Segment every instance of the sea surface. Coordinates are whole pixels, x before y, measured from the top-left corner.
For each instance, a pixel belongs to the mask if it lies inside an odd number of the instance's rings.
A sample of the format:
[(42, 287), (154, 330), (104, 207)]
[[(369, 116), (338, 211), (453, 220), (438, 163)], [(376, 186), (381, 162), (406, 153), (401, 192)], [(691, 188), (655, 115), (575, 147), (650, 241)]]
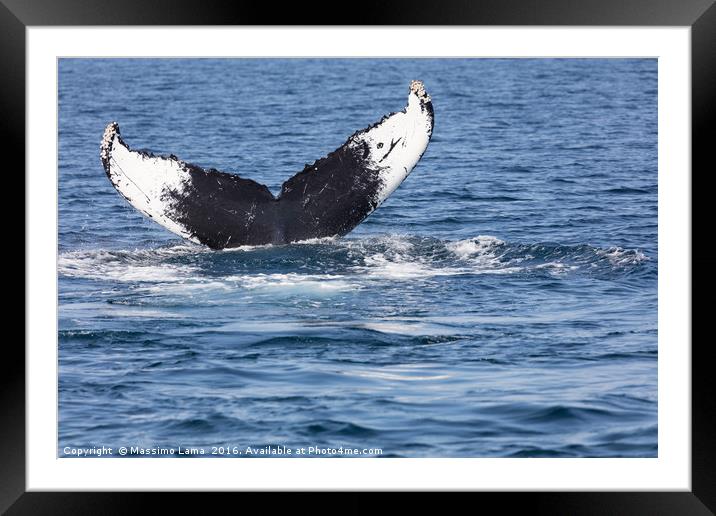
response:
[[(246, 450), (315, 449), (309, 456), (344, 456), (348, 449), (373, 457), (657, 457), (657, 60), (647, 59), (63, 59), (59, 60), (59, 404), (58, 457), (69, 456), (65, 448), (128, 447), (157, 450), (193, 447), (224, 457), (256, 456)], [(99, 145), (105, 124), (116, 120), (128, 145), (256, 179), (277, 194), (283, 181), (342, 144), (353, 133), (404, 107), (411, 79), (422, 79), (433, 100), (436, 127), (426, 154), (400, 188), (362, 224), (342, 239), (215, 251), (184, 241), (137, 212), (113, 189), (100, 164)]]

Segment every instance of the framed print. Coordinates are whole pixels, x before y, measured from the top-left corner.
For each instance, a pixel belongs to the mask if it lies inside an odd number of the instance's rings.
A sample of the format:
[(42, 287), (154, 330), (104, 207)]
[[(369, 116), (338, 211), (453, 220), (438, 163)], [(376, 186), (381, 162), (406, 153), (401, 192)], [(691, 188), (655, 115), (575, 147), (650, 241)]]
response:
[(43, 6), (8, 3), (3, 9), (5, 68), (14, 71), (3, 99), (10, 143), (26, 149), (26, 319), (25, 377), (7, 376), (7, 497), (9, 513), (80, 511), (90, 502), (129, 512), (141, 504), (141, 495), (87, 494), (66, 491), (474, 491), (529, 491), (520, 501), (545, 512), (707, 513), (713, 509), (713, 411), (705, 341), (691, 338), (693, 314), (704, 307), (691, 301), (693, 272), (710, 264), (690, 255), (698, 217), (691, 169), (703, 167), (712, 103), (715, 9), (707, 2), (652, 7), (635, 2), (610, 9), (590, 4), (525, 12), (524, 2), (478, 7), (455, 1), (450, 8), (362, 13), (361, 25), (309, 25), (306, 12), (281, 27), (287, 12), (213, 10), (180, 3), (169, 17), (160, 9), (83, 9), (71, 2)]

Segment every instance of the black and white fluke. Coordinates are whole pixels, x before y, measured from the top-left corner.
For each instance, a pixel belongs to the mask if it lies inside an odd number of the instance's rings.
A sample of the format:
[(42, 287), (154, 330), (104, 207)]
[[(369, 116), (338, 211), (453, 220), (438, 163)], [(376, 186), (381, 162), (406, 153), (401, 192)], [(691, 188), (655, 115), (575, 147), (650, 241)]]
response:
[(425, 151), (432, 134), (434, 117), (431, 99), (420, 81), (411, 81), (407, 105), (402, 111), (385, 116), (378, 123), (355, 133), (341, 146), (283, 183), (280, 194), (276, 198), (266, 186), (238, 175), (199, 167), (183, 161), (174, 156), (157, 156), (144, 152), (131, 150), (121, 137), (118, 124), (112, 121), (105, 129), (100, 150), (101, 162), (108, 177), (116, 189), (135, 208), (174, 233), (194, 242), (218, 249), (248, 245), (279, 244), (317, 238), (345, 235), (372, 213), (408, 176)]

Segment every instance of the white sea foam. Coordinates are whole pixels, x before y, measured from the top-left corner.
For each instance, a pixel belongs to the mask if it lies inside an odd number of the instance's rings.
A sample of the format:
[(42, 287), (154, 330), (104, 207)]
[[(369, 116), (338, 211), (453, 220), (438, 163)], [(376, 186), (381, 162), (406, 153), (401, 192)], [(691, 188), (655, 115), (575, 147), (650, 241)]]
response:
[(462, 261), (472, 264), (472, 272), (477, 273), (494, 273), (501, 274), (514, 272), (522, 269), (513, 267), (515, 261), (522, 261), (520, 260), (512, 260), (506, 263), (499, 258), (504, 250), (505, 242), (493, 236), (479, 235), (476, 237), (447, 243), (446, 248), (454, 255)]
[[(60, 254), (58, 262), (59, 275), (97, 280), (139, 283), (135, 288), (161, 294), (189, 294), (214, 290), (237, 291), (277, 291), (318, 295), (357, 290), (378, 281), (406, 282), (434, 277), (482, 274), (510, 274), (532, 270), (541, 270), (558, 275), (585, 268), (592, 271), (604, 267), (626, 267), (650, 260), (642, 251), (611, 247), (606, 249), (581, 247), (557, 247), (557, 254), (548, 246), (509, 244), (493, 236), (479, 235), (473, 238), (454, 241), (443, 241), (399, 235), (387, 235), (371, 238), (336, 240), (318, 239), (303, 245), (323, 243), (350, 250), (349, 258), (354, 264), (346, 269), (333, 267), (330, 262), (336, 255), (328, 253), (324, 270), (267, 272), (253, 271), (240, 268), (240, 275), (231, 270), (222, 275), (216, 275), (211, 257), (221, 255), (201, 246), (186, 244), (139, 250), (79, 250)], [(539, 255), (543, 247), (551, 258), (540, 262)], [(233, 251), (250, 252), (257, 248), (247, 246)], [(321, 249), (314, 251), (321, 259)], [(202, 254), (211, 255), (196, 261)], [(200, 266), (206, 262), (206, 270)]]
[[(354, 267), (353, 271), (373, 279), (387, 279), (397, 281), (444, 276), (452, 276), (470, 274), (510, 274), (523, 269), (514, 265), (519, 259), (507, 262), (500, 259), (505, 242), (495, 237), (481, 235), (473, 238), (451, 242), (441, 242), (428, 239), (419, 240), (403, 235), (387, 235), (382, 237), (353, 242), (348, 246), (359, 251), (363, 256), (362, 265)], [(448, 250), (454, 258), (450, 260), (444, 256), (444, 250)]]
[(389, 252), (408, 252), (416, 249), (415, 238), (408, 235), (400, 234), (387, 234), (357, 239), (351, 239), (335, 240), (336, 245), (360, 252), (362, 254), (367, 254), (378, 248), (383, 249)]
[(547, 270), (549, 272), (556, 275), (562, 274), (579, 269), (579, 266), (575, 265), (571, 265), (560, 262), (548, 262), (534, 265), (535, 269)]
[(459, 258), (465, 259), (477, 256), (484, 256), (495, 257), (494, 252), (496, 248), (505, 244), (505, 242), (493, 236), (478, 235), (477, 237), (447, 243), (445, 247)]
[(324, 274), (313, 275), (307, 274), (288, 273), (284, 274), (277, 273), (273, 274), (261, 274), (230, 276), (225, 278), (225, 281), (234, 283), (242, 287), (250, 290), (261, 289), (279, 289), (283, 291), (289, 290), (306, 292), (311, 291), (315, 293), (325, 292), (326, 293), (357, 289), (362, 288), (359, 284), (347, 281), (345, 276), (338, 275)]
[(432, 266), (429, 260), (425, 260), (406, 256), (400, 254), (396, 254), (389, 256), (383, 253), (377, 253), (364, 258), (365, 265), (356, 269), (373, 278), (404, 280), (429, 277), (462, 274), (469, 272), (463, 269)]
[[(180, 282), (192, 277), (196, 270), (193, 266), (173, 264), (148, 262), (145, 257), (149, 251), (138, 251), (133, 255), (127, 251), (117, 252), (102, 250), (93, 250), (91, 251), (75, 251), (60, 254), (58, 258), (58, 273), (63, 276), (77, 277), (101, 280), (110, 280), (122, 282)], [(160, 253), (172, 254), (163, 249)]]
[(328, 237), (310, 238), (311, 239), (300, 240), (292, 242), (293, 245), (305, 245), (328, 244), (332, 244), (338, 241), (339, 237), (333, 236)]
[(223, 253), (240, 252), (248, 252), (253, 251), (259, 249), (269, 249), (275, 246), (272, 244), (266, 244), (262, 245), (246, 245), (222, 249), (218, 251)]
[(361, 285), (341, 275), (333, 274), (268, 273), (231, 274), (220, 276), (207, 275), (196, 265), (170, 263), (166, 259), (193, 255), (204, 252), (212, 253), (197, 246), (185, 245), (131, 251), (85, 250), (66, 252), (58, 256), (58, 273), (63, 276), (105, 281), (138, 283), (136, 290), (153, 294), (174, 295), (184, 294), (191, 295), (204, 291), (221, 290), (228, 291), (245, 290), (252, 291), (264, 289), (298, 292), (306, 294), (329, 294), (335, 292), (360, 289)]
[(637, 249), (633, 250), (624, 249), (620, 247), (611, 247), (607, 249), (596, 249), (597, 254), (606, 258), (614, 265), (620, 266), (637, 264), (649, 260), (649, 257)]
[(205, 292), (222, 291), (228, 292), (236, 290), (235, 286), (230, 285), (222, 281), (212, 280), (198, 276), (185, 281), (165, 283), (158, 282), (142, 284), (134, 289), (135, 292), (145, 292), (150, 294), (186, 296), (191, 296), (199, 295)]

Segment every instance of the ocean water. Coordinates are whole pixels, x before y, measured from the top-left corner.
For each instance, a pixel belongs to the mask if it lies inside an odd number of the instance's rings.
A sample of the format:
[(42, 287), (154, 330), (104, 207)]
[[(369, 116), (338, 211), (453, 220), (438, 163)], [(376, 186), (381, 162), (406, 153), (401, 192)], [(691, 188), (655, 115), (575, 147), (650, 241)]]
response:
[[(60, 59), (59, 64), (59, 402), (58, 457), (69, 456), (65, 448), (129, 447), (153, 450), (195, 447), (223, 457), (255, 456), (246, 449), (316, 448), (310, 456), (344, 456), (339, 449), (356, 449), (364, 457), (657, 457), (657, 61), (653, 59), (236, 59)], [(110, 185), (99, 161), (99, 144), (105, 124), (116, 119), (128, 145), (253, 178), (277, 193), (284, 180), (343, 143), (350, 134), (404, 107), (411, 79), (422, 79), (432, 97), (435, 113), (434, 136), (422, 160), (398, 190), (346, 238), (215, 252), (180, 239), (134, 210)]]

